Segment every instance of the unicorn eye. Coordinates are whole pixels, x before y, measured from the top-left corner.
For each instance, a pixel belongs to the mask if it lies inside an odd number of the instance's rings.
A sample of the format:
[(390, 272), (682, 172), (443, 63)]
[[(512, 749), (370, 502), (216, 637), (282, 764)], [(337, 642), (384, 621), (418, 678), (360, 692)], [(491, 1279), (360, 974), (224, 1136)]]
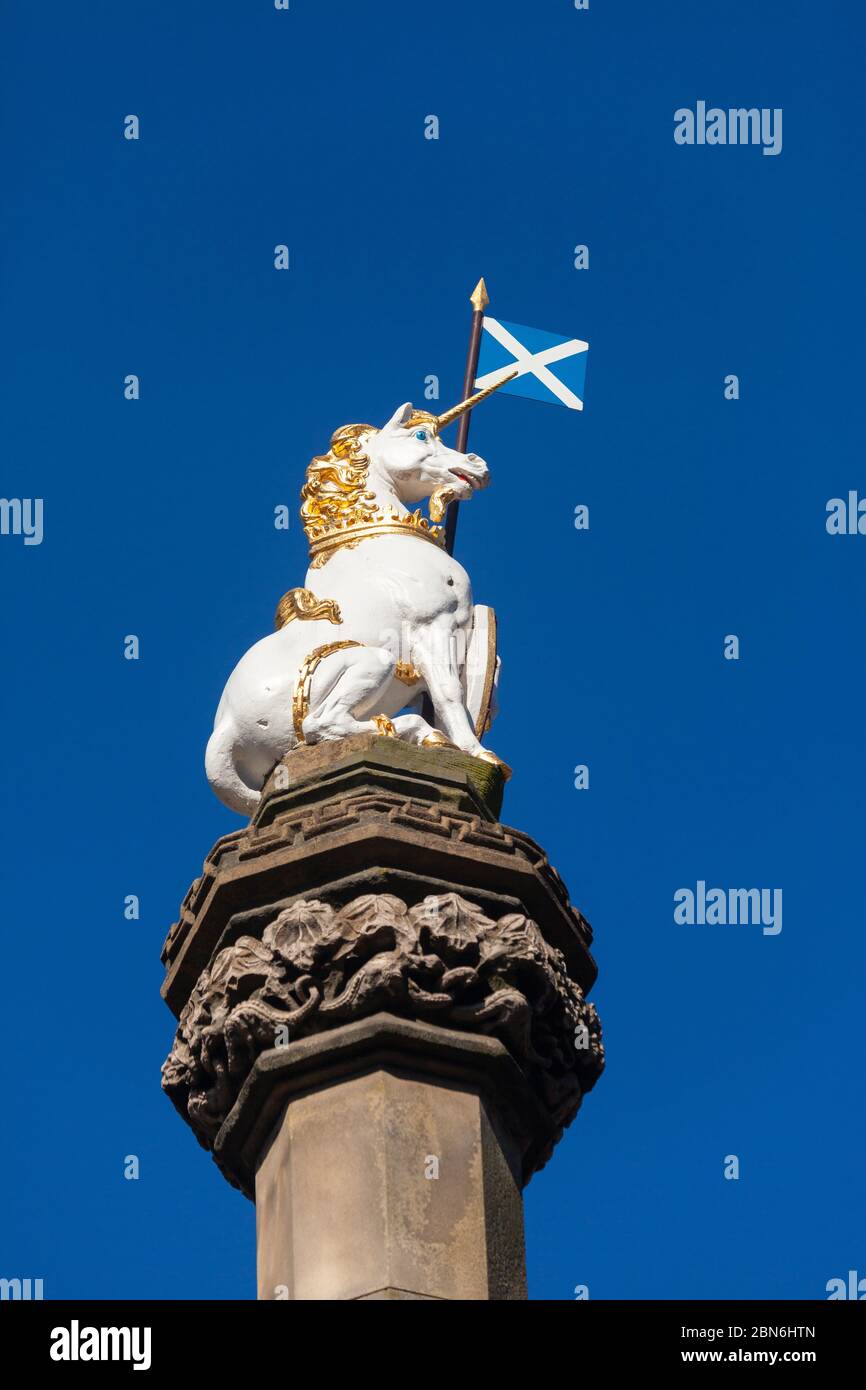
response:
[(418, 430), (415, 434), (415, 438), (421, 441), (426, 441), (428, 437), (427, 431), (422, 429), (423, 430)]

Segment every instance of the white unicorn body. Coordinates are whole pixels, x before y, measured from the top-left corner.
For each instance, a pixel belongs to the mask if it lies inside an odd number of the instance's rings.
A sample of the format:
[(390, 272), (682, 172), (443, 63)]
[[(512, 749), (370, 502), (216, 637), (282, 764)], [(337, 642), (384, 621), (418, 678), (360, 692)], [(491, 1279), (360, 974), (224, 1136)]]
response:
[[(296, 746), (368, 731), (390, 734), (425, 745), (449, 744), (488, 761), (500, 761), (479, 742), (495, 711), (495, 624), (491, 610), (474, 606), (470, 581), (465, 569), (443, 549), (438, 529), (407, 507), (429, 497), (431, 518), (440, 520), (449, 501), (466, 499), (489, 482), (485, 461), (444, 446), (437, 428), (456, 413), (438, 419), (405, 404), (381, 430), (350, 425), (335, 433), (329, 453), (310, 464), (302, 514), (311, 543), (311, 563), (303, 589), (287, 593), (278, 610), (279, 629), (255, 644), (240, 660), (225, 687), (206, 754), (206, 773), (215, 792), (232, 810), (251, 815), (272, 767)], [(436, 717), (432, 726), (419, 712), (423, 696), (428, 694)]]

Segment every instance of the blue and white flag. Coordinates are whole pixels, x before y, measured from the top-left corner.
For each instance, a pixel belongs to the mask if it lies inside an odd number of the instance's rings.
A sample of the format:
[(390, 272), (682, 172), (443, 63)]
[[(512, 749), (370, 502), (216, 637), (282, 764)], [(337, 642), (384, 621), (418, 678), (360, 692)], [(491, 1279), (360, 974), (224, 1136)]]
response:
[(483, 334), (475, 388), (480, 389), (490, 386), (508, 370), (518, 369), (518, 375), (500, 389), (504, 392), (564, 405), (571, 409), (582, 410), (588, 348), (587, 342), (573, 338), (568, 339), (537, 329), (503, 322), (486, 315), (483, 320)]

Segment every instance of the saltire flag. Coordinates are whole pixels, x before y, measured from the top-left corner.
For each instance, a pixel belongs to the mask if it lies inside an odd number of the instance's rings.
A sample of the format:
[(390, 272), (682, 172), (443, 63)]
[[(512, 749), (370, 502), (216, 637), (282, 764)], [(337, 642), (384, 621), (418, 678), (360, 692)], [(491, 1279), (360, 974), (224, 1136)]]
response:
[(483, 332), (475, 389), (482, 389), (491, 385), (508, 370), (518, 369), (518, 375), (501, 388), (502, 392), (520, 395), (582, 411), (588, 349), (588, 343), (575, 338), (568, 338), (524, 326), (506, 323), (485, 315), (483, 322)]

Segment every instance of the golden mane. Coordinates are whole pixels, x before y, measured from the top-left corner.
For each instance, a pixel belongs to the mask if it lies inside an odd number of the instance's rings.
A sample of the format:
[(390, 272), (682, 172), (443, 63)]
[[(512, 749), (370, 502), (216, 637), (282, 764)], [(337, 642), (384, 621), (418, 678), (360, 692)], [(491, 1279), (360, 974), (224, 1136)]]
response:
[[(366, 451), (368, 440), (380, 431), (370, 425), (355, 424), (341, 427), (333, 434), (328, 454), (314, 457), (307, 470), (306, 481), (301, 492), (302, 504), (300, 513), (310, 546), (310, 569), (320, 569), (337, 550), (346, 547), (352, 549), (363, 539), (382, 534), (413, 535), (440, 546), (444, 545), (444, 529), (422, 516), (421, 511), (398, 513), (396, 506), (377, 501), (377, 495), (368, 488), (369, 457)], [(435, 490), (430, 499), (430, 516), (434, 523), (441, 521), (452, 490), (446, 485)], [(435, 433), (436, 417), (416, 410), (405, 424), (406, 429), (422, 423), (430, 425)]]
[(333, 433), (327, 455), (314, 457), (307, 469), (306, 480), (301, 492), (301, 516), (307, 537), (311, 540), (338, 527), (372, 521), (376, 515), (374, 494), (367, 491), (368, 457), (364, 450), (366, 437), (377, 432), (374, 427), (364, 424), (354, 424), (341, 427)]

